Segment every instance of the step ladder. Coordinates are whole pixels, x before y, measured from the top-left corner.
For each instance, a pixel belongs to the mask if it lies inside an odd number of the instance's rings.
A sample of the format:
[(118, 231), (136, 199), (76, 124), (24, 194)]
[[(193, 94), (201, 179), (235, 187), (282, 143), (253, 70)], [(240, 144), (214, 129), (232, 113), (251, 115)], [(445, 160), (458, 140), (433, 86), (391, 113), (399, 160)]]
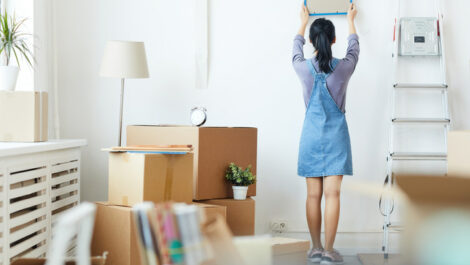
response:
[[(400, 0), (396, 0), (398, 8), (395, 23), (393, 39), (394, 43), (393, 54), (394, 80), (392, 88), (391, 99), (389, 143), (389, 150), (387, 156), (387, 162), (386, 177), (384, 183), (384, 189), (389, 190), (393, 188), (394, 184), (394, 164), (398, 161), (447, 161), (447, 153), (403, 152), (399, 152), (395, 151), (394, 141), (395, 127), (400, 125), (405, 126), (412, 124), (416, 126), (425, 125), (442, 125), (444, 130), (444, 143), (447, 147), (447, 135), (451, 125), (448, 102), (448, 90), (446, 68), (446, 58), (443, 25), (443, 17), (440, 11), (440, 0), (435, 0), (437, 15), (437, 26), (438, 40), (440, 51), (440, 55), (433, 55), (440, 57), (440, 77), (441, 81), (437, 83), (401, 83), (397, 81), (397, 66), (401, 56), (399, 50), (401, 20), (400, 13)], [(406, 117), (396, 117), (396, 97), (399, 92), (403, 90), (410, 90), (412, 89), (419, 89), (428, 92), (440, 90), (443, 112), (441, 117), (424, 118)], [(383, 243), (382, 250), (386, 259), (388, 258), (389, 250), (389, 234), (391, 230), (396, 231), (403, 230), (400, 224), (391, 224), (391, 215), (395, 207), (395, 202), (393, 197), (386, 198), (382, 196), (379, 203), (380, 211), (384, 217), (383, 232)], [(419, 58), (424, 56), (415, 56)]]

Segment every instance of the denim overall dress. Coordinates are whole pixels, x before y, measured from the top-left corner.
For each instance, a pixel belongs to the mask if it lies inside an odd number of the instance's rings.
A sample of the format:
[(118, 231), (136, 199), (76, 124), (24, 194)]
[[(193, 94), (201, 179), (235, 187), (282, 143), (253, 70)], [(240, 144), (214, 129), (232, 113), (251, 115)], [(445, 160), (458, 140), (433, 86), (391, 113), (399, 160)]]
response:
[[(308, 66), (314, 78), (314, 83), (312, 93), (307, 108), (300, 143), (298, 162), (298, 175), (305, 177), (322, 177), (336, 175), (353, 175), (352, 161), (352, 157), (349, 133), (345, 115), (337, 105), (331, 96), (328, 90), (326, 81), (329, 75), (315, 70), (311, 60), (307, 60)], [(334, 58), (331, 63), (331, 67), (334, 72), (339, 60)]]

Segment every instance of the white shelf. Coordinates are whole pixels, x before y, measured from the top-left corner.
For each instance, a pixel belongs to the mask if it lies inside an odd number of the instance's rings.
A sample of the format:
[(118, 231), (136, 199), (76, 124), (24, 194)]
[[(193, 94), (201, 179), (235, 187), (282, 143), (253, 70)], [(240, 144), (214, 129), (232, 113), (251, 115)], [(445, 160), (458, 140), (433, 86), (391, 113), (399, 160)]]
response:
[(51, 151), (62, 149), (76, 148), (88, 145), (86, 139), (68, 139), (66, 140), (50, 140), (46, 142), (22, 143), (24, 142), (0, 142), (0, 157), (5, 157), (10, 156), (30, 154), (35, 153)]

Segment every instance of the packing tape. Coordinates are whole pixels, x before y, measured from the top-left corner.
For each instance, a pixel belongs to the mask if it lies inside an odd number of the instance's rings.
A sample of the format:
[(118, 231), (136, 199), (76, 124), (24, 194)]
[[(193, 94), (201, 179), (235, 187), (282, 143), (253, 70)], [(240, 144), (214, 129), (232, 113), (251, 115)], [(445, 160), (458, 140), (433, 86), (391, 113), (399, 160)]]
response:
[(165, 181), (164, 192), (164, 201), (168, 201), (172, 199), (171, 196), (172, 196), (173, 176), (174, 173), (173, 170), (174, 159), (175, 155), (167, 155), (167, 168)]
[(128, 196), (123, 196), (122, 199), (122, 205), (128, 205)]

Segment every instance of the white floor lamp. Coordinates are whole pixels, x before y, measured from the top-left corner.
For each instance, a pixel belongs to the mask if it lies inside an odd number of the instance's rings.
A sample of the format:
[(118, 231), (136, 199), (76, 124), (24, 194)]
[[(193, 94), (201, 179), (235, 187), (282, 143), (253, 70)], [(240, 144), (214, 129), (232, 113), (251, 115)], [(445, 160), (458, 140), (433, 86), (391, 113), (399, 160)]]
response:
[(121, 98), (120, 105), (119, 128), (119, 133), (118, 146), (121, 146), (122, 128), (123, 107), (124, 97), (124, 87), (125, 79), (134, 78), (148, 78), (149, 76), (146, 56), (145, 47), (143, 42), (121, 41), (108, 41), (105, 50), (100, 71), (100, 75), (104, 77), (108, 77), (121, 78)]

